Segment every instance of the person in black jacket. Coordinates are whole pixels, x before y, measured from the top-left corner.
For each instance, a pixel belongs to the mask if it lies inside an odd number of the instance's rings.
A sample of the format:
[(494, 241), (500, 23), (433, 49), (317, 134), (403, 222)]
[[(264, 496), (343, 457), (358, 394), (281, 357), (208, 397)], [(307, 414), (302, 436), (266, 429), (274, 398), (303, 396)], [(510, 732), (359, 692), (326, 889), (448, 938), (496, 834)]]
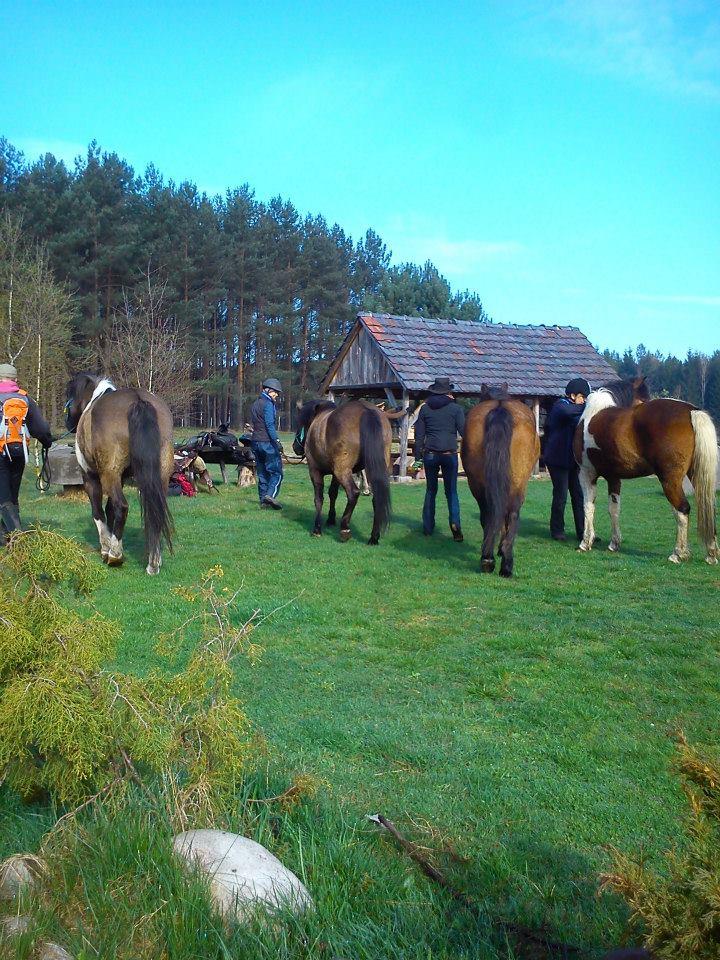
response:
[(545, 426), (545, 437), (544, 460), (552, 479), (553, 493), (550, 520), (550, 533), (554, 540), (565, 541), (564, 515), (569, 490), (576, 533), (578, 541), (582, 540), (584, 529), (584, 510), (583, 495), (579, 480), (579, 469), (573, 454), (573, 439), (576, 427), (585, 408), (585, 400), (590, 391), (590, 386), (584, 378), (573, 378), (567, 385), (565, 397), (558, 399), (552, 407)]
[(423, 509), (423, 531), (426, 536), (433, 534), (435, 523), (435, 505), (438, 488), (438, 477), (441, 469), (448, 507), (450, 527), (454, 541), (462, 543), (463, 537), (461, 527), (460, 508), (457, 490), (458, 466), (457, 441), (463, 434), (465, 418), (463, 409), (456, 403), (452, 393), (454, 386), (448, 377), (438, 377), (428, 388), (429, 396), (423, 405), (415, 425), (415, 461), (422, 460), (426, 478), (426, 492)]
[(21, 482), (28, 455), (27, 438), (36, 438), (47, 450), (52, 443), (51, 431), (37, 405), (17, 383), (17, 369), (11, 364), (0, 364), (0, 532), (4, 528), (7, 534), (21, 529), (18, 500)]

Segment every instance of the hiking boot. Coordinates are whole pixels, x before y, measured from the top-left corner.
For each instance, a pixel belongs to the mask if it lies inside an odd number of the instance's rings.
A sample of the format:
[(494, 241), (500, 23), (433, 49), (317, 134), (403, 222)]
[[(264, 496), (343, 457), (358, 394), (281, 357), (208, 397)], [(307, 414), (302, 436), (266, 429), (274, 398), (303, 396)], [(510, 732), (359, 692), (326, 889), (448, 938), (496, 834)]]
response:
[(463, 542), (464, 539), (460, 525), (454, 524), (450, 524), (450, 528), (452, 533), (453, 540), (456, 542)]
[(275, 510), (282, 510), (282, 504), (274, 498), (267, 495), (263, 500), (261, 505), (263, 506), (270, 507)]
[(566, 534), (562, 533), (560, 534), (552, 534), (552, 539), (557, 541), (564, 542), (567, 540)]
[(5, 502), (0, 505), (0, 518), (4, 527), (8, 534), (21, 530), (21, 526), (18, 506), (11, 502)]

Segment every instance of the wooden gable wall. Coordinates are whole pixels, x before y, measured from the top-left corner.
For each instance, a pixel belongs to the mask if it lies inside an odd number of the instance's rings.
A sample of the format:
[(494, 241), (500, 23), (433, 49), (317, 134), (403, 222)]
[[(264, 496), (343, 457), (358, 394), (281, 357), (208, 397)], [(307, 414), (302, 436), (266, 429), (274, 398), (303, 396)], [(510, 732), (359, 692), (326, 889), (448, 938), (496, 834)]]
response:
[(364, 326), (360, 323), (358, 334), (352, 340), (345, 354), (342, 358), (334, 374), (325, 384), (325, 389), (332, 389), (338, 387), (399, 383), (398, 375), (386, 360), (375, 341), (368, 333)]

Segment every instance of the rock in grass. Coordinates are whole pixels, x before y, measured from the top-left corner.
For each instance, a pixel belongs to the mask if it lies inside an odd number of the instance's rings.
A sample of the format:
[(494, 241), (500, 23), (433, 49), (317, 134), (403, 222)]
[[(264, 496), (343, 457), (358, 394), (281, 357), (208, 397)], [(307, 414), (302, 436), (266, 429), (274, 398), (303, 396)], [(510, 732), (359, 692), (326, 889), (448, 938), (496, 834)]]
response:
[(298, 914), (313, 906), (312, 898), (298, 877), (284, 866), (277, 858), (259, 843), (239, 835), (219, 830), (202, 829), (188, 831), (177, 835), (173, 841), (174, 850), (189, 863), (196, 863), (210, 878), (213, 901), (223, 915), (242, 921), (248, 919), (261, 907), (265, 909), (289, 908)]
[(0, 931), (3, 937), (10, 938), (16, 937), (24, 933), (29, 929), (30, 923), (29, 919), (24, 916), (13, 915), (8, 917), (2, 918), (0, 922)]
[(24, 888), (28, 888), (36, 883), (38, 879), (46, 873), (46, 867), (44, 861), (31, 854), (20, 854), (9, 857), (0, 864), (0, 900), (13, 900)]
[(38, 960), (73, 960), (73, 958), (64, 948), (57, 944), (52, 942), (45, 942), (40, 947), (37, 954)]

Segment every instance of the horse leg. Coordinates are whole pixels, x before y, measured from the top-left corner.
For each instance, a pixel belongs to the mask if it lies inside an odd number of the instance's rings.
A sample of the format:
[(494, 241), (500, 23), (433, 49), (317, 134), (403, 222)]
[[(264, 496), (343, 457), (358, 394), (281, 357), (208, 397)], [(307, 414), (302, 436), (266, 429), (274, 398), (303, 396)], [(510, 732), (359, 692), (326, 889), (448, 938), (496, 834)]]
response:
[(313, 536), (322, 536), (322, 511), (324, 495), (324, 477), (319, 471), (311, 469), (310, 474), (314, 490), (315, 516), (314, 526), (312, 532)]
[(109, 566), (120, 566), (124, 559), (123, 553), (122, 538), (128, 512), (128, 506), (127, 501), (123, 493), (121, 484), (117, 481), (110, 486), (110, 493), (106, 506), (106, 512), (110, 534), (109, 549), (107, 561)]
[(594, 520), (595, 502), (597, 494), (597, 475), (581, 467), (580, 472), (580, 483), (583, 491), (584, 507), (584, 520), (585, 518), (583, 538), (578, 548), (581, 552), (586, 552), (591, 550), (595, 538), (594, 529)]
[(91, 505), (92, 515), (98, 532), (101, 555), (103, 562), (107, 562), (110, 549), (110, 540), (111, 536), (102, 504), (102, 488), (100, 480), (97, 476), (83, 471), (83, 483)]
[(500, 543), (499, 553), (501, 557), (500, 576), (507, 577), (511, 577), (513, 572), (514, 562), (513, 546), (517, 533), (519, 522), (519, 513), (521, 504), (517, 498), (513, 498), (510, 503)]
[(355, 483), (351, 472), (349, 472), (338, 479), (348, 498), (346, 507), (341, 518), (340, 531), (340, 540), (345, 543), (351, 539), (350, 522), (353, 512), (360, 494), (359, 489)]
[(608, 547), (610, 551), (615, 552), (619, 551), (622, 539), (619, 522), (620, 510), (621, 481), (616, 478), (608, 479), (608, 507), (611, 523), (611, 538)]
[(333, 475), (329, 487), (329, 510), (327, 520), (326, 522), (327, 526), (336, 526), (336, 502), (339, 490), (339, 484), (336, 478)]
[(676, 544), (674, 550), (668, 558), (669, 562), (679, 563), (690, 558), (690, 551), (688, 545), (688, 533), (690, 506), (682, 487), (682, 478), (661, 478), (662, 489), (675, 512), (677, 524)]

